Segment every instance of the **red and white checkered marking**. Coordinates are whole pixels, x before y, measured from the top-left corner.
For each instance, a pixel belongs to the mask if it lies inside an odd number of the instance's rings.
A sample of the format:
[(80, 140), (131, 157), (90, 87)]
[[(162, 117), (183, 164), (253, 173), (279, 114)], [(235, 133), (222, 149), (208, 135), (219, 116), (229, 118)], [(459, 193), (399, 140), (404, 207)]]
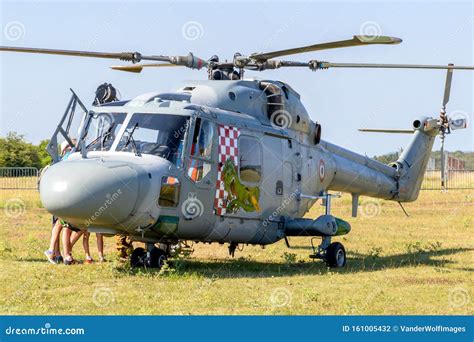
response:
[(219, 162), (218, 167), (214, 205), (216, 215), (222, 215), (226, 213), (227, 200), (228, 194), (224, 186), (224, 181), (222, 178), (222, 169), (225, 163), (228, 159), (232, 160), (237, 167), (238, 163), (238, 138), (240, 134), (240, 130), (236, 127), (225, 125), (219, 125), (219, 151), (218, 158)]

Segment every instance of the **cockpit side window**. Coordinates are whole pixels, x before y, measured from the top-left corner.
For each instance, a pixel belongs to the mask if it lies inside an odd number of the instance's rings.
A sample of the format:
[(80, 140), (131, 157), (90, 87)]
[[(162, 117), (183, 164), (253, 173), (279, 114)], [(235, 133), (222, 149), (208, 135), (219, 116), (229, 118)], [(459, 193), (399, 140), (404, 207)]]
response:
[(155, 155), (166, 159), (176, 164), (179, 162), (179, 155), (183, 147), (184, 137), (184, 133), (187, 129), (189, 117), (188, 116), (160, 114), (135, 113), (130, 120), (124, 133), (120, 141), (117, 146), (117, 151), (131, 152)]
[(201, 181), (211, 170), (211, 164), (207, 161), (211, 160), (215, 134), (215, 127), (213, 123), (207, 120), (199, 118), (196, 118), (195, 124), (192, 136), (192, 141), (190, 149), (190, 155), (188, 168), (188, 175), (192, 181), (197, 182)]
[(91, 112), (85, 136), (83, 138), (87, 151), (108, 151), (111, 147), (126, 117), (126, 113), (93, 113)]

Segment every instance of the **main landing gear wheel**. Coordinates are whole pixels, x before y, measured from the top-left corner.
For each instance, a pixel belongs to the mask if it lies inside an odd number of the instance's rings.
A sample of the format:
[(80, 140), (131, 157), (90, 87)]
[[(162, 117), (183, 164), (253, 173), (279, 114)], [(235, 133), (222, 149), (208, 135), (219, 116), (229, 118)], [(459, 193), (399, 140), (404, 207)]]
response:
[(334, 242), (329, 245), (326, 250), (325, 260), (328, 266), (331, 267), (339, 268), (340, 267), (344, 267), (346, 263), (346, 253), (344, 247), (341, 243), (337, 242)]
[(162, 249), (154, 247), (150, 252), (150, 256), (147, 259), (145, 264), (147, 267), (161, 269), (164, 265), (166, 263), (167, 257), (167, 253)]
[(144, 248), (139, 247), (139, 248), (134, 249), (130, 259), (130, 263), (132, 268), (140, 267), (155, 268), (160, 269), (165, 263), (167, 259), (167, 253), (162, 249), (155, 247), (151, 248), (150, 252), (148, 254)]
[(141, 267), (143, 267), (145, 262), (146, 254), (147, 254), (144, 248), (139, 247), (134, 249), (131, 255), (130, 262), (132, 268)]

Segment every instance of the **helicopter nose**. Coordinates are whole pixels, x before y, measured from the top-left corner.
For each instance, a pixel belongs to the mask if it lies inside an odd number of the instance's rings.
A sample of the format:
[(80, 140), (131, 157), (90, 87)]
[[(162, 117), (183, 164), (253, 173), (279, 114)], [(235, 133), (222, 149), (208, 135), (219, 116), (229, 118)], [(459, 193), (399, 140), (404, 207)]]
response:
[(62, 161), (48, 168), (41, 178), (40, 183), (40, 194), (43, 205), (50, 213), (76, 226), (113, 226), (125, 220), (131, 213), (134, 208), (138, 195), (138, 176), (136, 171), (125, 163), (107, 163), (96, 160)]

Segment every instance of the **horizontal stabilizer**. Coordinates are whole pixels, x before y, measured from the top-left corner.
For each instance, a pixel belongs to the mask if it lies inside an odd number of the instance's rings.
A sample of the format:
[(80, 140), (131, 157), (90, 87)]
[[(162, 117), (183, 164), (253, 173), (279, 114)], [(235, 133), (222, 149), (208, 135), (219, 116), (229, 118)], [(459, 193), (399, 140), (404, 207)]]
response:
[(393, 133), (410, 134), (414, 133), (414, 130), (412, 129), (378, 129), (364, 128), (360, 128), (359, 131), (363, 132), (367, 132), (386, 133)]

